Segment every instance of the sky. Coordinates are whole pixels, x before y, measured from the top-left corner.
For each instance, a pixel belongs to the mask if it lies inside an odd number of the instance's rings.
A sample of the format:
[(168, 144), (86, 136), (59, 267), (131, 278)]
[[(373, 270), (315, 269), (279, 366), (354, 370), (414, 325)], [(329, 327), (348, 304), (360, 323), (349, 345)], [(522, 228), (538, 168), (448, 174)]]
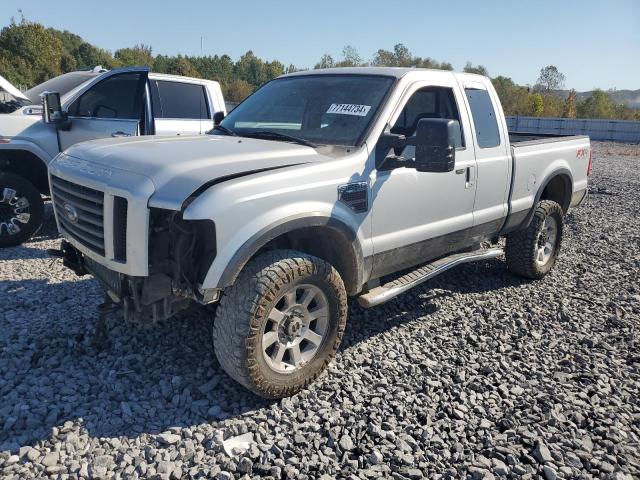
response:
[(486, 66), (491, 76), (504, 75), (523, 85), (534, 84), (543, 66), (553, 64), (566, 76), (566, 87), (582, 91), (597, 88), (640, 89), (640, 0), (550, 0), (528, 1), (482, 0), (430, 1), (329, 0), (313, 1), (268, 0), (204, 1), (100, 1), (2, 0), (1, 26), (8, 25), (12, 16), (19, 19), (19, 8), (26, 18), (59, 29), (66, 29), (78, 34), (88, 42), (111, 51), (141, 43), (152, 46), (154, 54), (228, 54), (235, 60), (249, 49), (265, 60), (276, 60), (302, 68), (312, 67), (325, 52), (339, 60), (344, 45), (353, 45), (363, 59), (370, 60), (379, 48), (391, 50), (396, 43), (403, 43), (414, 55), (452, 63), (456, 70), (461, 70), (468, 61)]

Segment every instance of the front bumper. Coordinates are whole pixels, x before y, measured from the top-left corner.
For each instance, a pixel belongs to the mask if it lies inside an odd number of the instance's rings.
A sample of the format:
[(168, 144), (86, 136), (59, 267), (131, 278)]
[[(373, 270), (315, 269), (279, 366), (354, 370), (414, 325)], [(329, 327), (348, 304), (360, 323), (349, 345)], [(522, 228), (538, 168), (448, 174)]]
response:
[(166, 274), (158, 273), (144, 277), (133, 277), (107, 268), (84, 254), (67, 241), (63, 240), (60, 250), (49, 250), (50, 255), (62, 259), (64, 265), (73, 271), (79, 276), (92, 275), (98, 280), (108, 297), (108, 303), (114, 307), (109, 310), (120, 312), (127, 321), (138, 322), (152, 322), (166, 319), (171, 317), (176, 313), (189, 307), (193, 303), (191, 298), (175, 294), (172, 290), (171, 280)]

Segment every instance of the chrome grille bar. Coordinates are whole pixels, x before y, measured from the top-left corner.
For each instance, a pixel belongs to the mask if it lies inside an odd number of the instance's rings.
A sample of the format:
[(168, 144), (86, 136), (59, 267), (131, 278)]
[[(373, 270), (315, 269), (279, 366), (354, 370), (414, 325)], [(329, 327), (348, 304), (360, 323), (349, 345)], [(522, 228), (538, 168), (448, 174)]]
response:
[[(105, 255), (104, 224), (104, 193), (100, 191), (68, 181), (52, 175), (51, 179), (53, 204), (61, 227), (73, 238), (88, 248), (101, 255)], [(73, 212), (73, 217), (69, 217), (69, 211)]]

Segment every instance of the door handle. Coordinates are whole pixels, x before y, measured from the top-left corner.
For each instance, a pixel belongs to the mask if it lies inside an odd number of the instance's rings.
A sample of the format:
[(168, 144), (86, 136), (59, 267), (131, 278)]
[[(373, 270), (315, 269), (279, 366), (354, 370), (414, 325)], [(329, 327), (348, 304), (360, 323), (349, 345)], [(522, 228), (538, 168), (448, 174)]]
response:
[(466, 171), (467, 170), (463, 168), (462, 169), (458, 169), (454, 172), (459, 175), (465, 173)]
[(111, 137), (127, 137), (131, 136), (131, 134), (121, 131), (111, 132)]
[(475, 184), (475, 167), (473, 166), (469, 166), (465, 169), (466, 173), (465, 188), (468, 189), (474, 186)]

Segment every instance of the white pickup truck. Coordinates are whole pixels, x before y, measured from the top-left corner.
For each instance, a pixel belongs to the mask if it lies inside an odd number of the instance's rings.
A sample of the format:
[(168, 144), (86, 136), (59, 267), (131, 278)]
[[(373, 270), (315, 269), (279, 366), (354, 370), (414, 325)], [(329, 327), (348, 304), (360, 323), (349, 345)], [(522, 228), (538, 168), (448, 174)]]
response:
[[(376, 306), (458, 264), (504, 256), (511, 272), (532, 279), (542, 278), (554, 266), (560, 248), (565, 214), (585, 198), (591, 157), (589, 137), (550, 137), (509, 135), (497, 95), (487, 77), (462, 73), (402, 68), (348, 68), (298, 72), (270, 81), (237, 107), (208, 136), (196, 137), (101, 140), (72, 147), (52, 161), (49, 174), (57, 221), (63, 239), (61, 250), (51, 251), (78, 274), (92, 273), (108, 292), (101, 312), (119, 311), (128, 319), (164, 319), (195, 302), (203, 304), (218, 302), (214, 326), (214, 350), (223, 368), (238, 382), (262, 396), (277, 397), (293, 394), (313, 381), (333, 358), (343, 335), (347, 314), (347, 296), (357, 296), (362, 307)], [(504, 249), (498, 240), (507, 237)]]
[[(217, 82), (201, 79), (151, 73), (145, 68), (123, 68), (109, 71), (97, 67), (92, 70), (67, 73), (43, 83), (23, 93), (0, 76), (0, 91), (4, 91), (0, 104), (0, 195), (0, 248), (20, 244), (33, 235), (41, 225), (44, 204), (41, 195), (49, 195), (47, 165), (58, 153), (79, 142), (107, 137), (119, 137), (143, 135), (184, 135), (201, 134), (213, 128), (213, 117), (218, 112), (226, 113), (222, 92)], [(48, 122), (43, 117), (41, 94), (55, 92), (61, 105), (64, 121)]]

